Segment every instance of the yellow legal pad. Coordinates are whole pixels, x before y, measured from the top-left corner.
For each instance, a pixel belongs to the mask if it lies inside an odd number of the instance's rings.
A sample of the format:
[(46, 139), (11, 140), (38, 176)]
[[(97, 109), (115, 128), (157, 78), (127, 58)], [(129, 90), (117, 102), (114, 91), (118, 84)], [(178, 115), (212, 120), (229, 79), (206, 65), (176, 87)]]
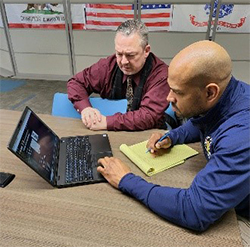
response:
[(162, 151), (159, 155), (155, 157), (151, 154), (146, 152), (146, 145), (148, 141), (144, 141), (130, 146), (123, 144), (120, 146), (120, 150), (148, 176), (151, 176), (155, 174), (180, 164), (184, 163), (185, 159), (193, 156), (198, 154), (198, 152), (190, 147), (184, 144), (176, 145), (171, 148), (166, 150), (162, 150)]

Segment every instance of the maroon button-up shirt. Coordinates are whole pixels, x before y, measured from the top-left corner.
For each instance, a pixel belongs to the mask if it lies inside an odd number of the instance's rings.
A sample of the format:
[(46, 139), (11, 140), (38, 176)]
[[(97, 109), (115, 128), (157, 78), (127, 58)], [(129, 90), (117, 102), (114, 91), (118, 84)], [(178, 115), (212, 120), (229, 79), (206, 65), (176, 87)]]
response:
[[(134, 111), (130, 111), (124, 114), (120, 113), (117, 113), (111, 116), (106, 117), (108, 130), (143, 130), (157, 127), (157, 124), (163, 116), (164, 112), (169, 104), (166, 99), (170, 89), (167, 82), (168, 66), (153, 54), (153, 59), (152, 70), (145, 83), (142, 94), (142, 98), (139, 109)], [(116, 62), (116, 58), (115, 54), (99, 60), (98, 62), (78, 73), (74, 77), (69, 80), (67, 85), (68, 97), (74, 105), (75, 109), (80, 112), (85, 108), (90, 106), (89, 97), (92, 93), (97, 93), (103, 98), (109, 98), (111, 92), (112, 82), (111, 80)], [(134, 83), (138, 86), (140, 79), (140, 72), (133, 76)], [(126, 75), (123, 79), (124, 91), (124, 99), (126, 92)]]

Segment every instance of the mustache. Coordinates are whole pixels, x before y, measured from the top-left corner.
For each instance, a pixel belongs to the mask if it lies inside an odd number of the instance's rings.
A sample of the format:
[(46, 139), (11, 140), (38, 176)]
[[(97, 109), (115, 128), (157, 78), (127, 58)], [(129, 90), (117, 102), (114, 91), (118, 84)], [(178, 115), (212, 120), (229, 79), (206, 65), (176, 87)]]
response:
[(179, 109), (176, 105), (175, 103), (171, 102), (172, 107), (174, 107), (176, 109), (175, 114), (180, 117), (181, 115), (181, 113)]

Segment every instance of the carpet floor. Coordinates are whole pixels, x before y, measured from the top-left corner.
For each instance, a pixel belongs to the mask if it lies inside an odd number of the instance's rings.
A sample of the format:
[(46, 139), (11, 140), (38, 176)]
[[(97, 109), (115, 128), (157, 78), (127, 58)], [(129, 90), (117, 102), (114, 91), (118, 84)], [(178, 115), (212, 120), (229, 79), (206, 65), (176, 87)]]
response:
[(58, 81), (36, 80), (18, 80), (12, 79), (0, 78), (0, 108), (3, 109), (22, 111), (27, 104), (30, 108), (37, 113), (51, 114), (52, 105), (53, 97), (56, 92), (67, 93), (66, 86), (67, 81)]

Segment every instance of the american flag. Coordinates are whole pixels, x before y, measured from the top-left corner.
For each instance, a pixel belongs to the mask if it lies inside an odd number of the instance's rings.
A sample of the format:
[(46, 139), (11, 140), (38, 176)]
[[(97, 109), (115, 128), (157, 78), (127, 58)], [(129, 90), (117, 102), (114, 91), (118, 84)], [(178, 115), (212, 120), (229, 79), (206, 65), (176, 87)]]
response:
[(141, 21), (145, 23), (149, 30), (150, 31), (169, 31), (171, 27), (172, 17), (172, 5), (170, 4), (144, 4), (142, 5), (141, 6)]
[[(116, 30), (119, 25), (123, 22), (129, 19), (134, 19), (134, 6), (131, 4), (86, 4), (84, 9), (85, 13), (85, 29), (104, 30)], [(150, 31), (156, 31), (169, 30), (171, 25), (172, 13), (172, 6), (169, 4), (142, 4), (141, 7), (141, 19), (148, 27)]]

